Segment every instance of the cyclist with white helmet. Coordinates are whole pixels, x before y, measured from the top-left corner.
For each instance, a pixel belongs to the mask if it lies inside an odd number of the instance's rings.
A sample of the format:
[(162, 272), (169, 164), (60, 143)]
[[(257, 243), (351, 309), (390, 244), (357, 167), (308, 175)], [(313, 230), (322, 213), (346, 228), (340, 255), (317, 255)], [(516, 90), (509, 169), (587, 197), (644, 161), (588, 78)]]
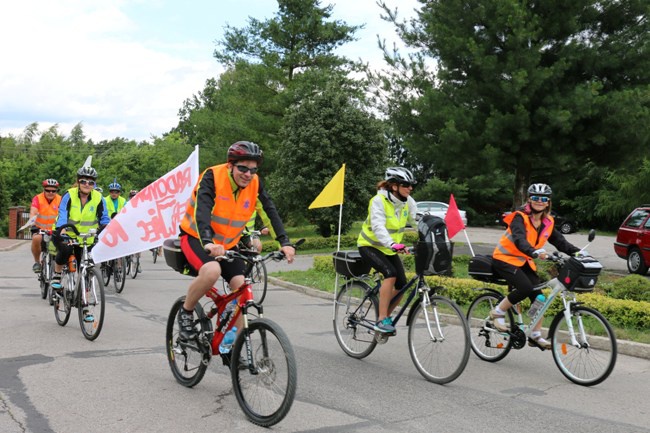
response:
[[(505, 217), (504, 221), (508, 226), (507, 230), (498, 243), (493, 253), (493, 267), (496, 273), (505, 280), (514, 288), (490, 314), (496, 329), (505, 333), (509, 330), (505, 320), (505, 312), (514, 305), (529, 297), (532, 303), (536, 296), (541, 294), (541, 290), (533, 290), (541, 281), (536, 271), (535, 258), (545, 259), (549, 256), (543, 248), (547, 241), (560, 251), (567, 254), (573, 254), (581, 250), (569, 243), (559, 231), (555, 229), (554, 220), (551, 214), (551, 204), (552, 190), (548, 185), (541, 183), (533, 183), (528, 189), (528, 199), (525, 205)], [(551, 347), (551, 343), (541, 336), (542, 319), (531, 334), (533, 342), (529, 341), (529, 345), (547, 349)]]
[[(74, 224), (80, 233), (88, 233), (91, 228), (102, 230), (110, 221), (107, 211), (106, 203), (102, 195), (95, 188), (97, 176), (97, 171), (89, 166), (84, 166), (77, 171), (77, 186), (70, 188), (62, 197), (56, 222), (56, 229), (66, 224)], [(75, 232), (62, 230), (59, 236), (53, 237), (54, 244), (57, 248), (57, 253), (55, 257), (55, 267), (51, 287), (56, 290), (61, 290), (61, 269), (73, 252), (77, 257), (77, 261), (80, 261), (81, 249), (76, 246), (76, 250), (68, 244), (67, 239), (76, 237)], [(92, 245), (93, 239), (89, 237), (89, 241)]]
[(394, 334), (395, 330), (390, 315), (399, 302), (389, 305), (390, 301), (407, 282), (403, 265), (396, 252), (406, 249), (402, 241), (405, 228), (408, 222), (413, 227), (417, 226), (415, 219), (417, 209), (415, 201), (410, 195), (416, 180), (408, 169), (401, 167), (391, 167), (386, 170), (384, 180), (377, 184), (377, 194), (369, 201), (368, 215), (362, 226), (357, 242), (359, 253), (366, 262), (383, 275), (384, 278), (379, 293), (379, 319), (374, 328), (377, 331), (388, 334)]
[(114, 178), (114, 181), (108, 185), (109, 195), (104, 197), (107, 205), (107, 211), (110, 218), (113, 218), (123, 208), (126, 203), (126, 199), (120, 195), (122, 190), (121, 185)]
[(58, 193), (59, 187), (59, 182), (55, 179), (49, 178), (42, 181), (43, 192), (33, 197), (30, 208), (30, 220), (35, 217), (34, 224), (30, 230), (32, 234), (32, 239), (31, 250), (34, 260), (33, 270), (36, 274), (41, 272), (40, 256), (42, 245), (42, 239), (41, 230), (52, 230), (58, 213), (61, 197)]

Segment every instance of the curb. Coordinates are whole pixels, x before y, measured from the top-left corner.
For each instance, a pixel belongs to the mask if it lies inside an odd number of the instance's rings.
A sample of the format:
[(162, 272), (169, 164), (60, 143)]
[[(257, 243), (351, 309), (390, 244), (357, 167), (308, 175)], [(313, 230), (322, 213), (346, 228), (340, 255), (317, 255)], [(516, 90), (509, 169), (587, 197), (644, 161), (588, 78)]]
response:
[[(617, 339), (617, 353), (620, 354), (646, 359), (650, 359), (650, 345), (626, 340)], [(288, 282), (275, 277), (268, 276), (268, 281), (273, 284), (285, 288), (306, 294), (306, 295), (328, 300), (333, 301), (334, 295), (331, 293), (324, 292), (316, 289)]]
[(10, 251), (17, 248), (22, 245), (31, 241), (27, 240), (0, 239), (0, 252)]

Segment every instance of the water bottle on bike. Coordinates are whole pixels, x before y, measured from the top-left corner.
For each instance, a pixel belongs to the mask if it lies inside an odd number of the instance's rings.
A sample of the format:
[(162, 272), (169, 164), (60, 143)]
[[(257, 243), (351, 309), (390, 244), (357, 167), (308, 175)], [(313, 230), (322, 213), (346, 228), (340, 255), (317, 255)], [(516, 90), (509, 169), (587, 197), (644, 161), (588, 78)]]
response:
[(226, 333), (220, 345), (219, 346), (219, 350), (220, 354), (226, 354), (230, 353), (233, 344), (236, 337), (237, 326), (233, 326), (233, 328)]

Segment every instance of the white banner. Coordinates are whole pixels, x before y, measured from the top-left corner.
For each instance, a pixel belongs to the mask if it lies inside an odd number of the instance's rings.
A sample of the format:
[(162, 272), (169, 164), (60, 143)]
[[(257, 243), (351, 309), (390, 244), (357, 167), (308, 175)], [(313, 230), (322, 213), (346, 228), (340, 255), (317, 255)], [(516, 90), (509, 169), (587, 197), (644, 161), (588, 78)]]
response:
[(143, 251), (160, 246), (166, 239), (178, 236), (180, 223), (185, 211), (194, 187), (198, 181), (199, 169), (198, 145), (185, 162), (143, 189), (134, 197), (126, 203), (122, 210), (116, 215), (100, 235), (98, 244), (91, 250), (95, 264)]

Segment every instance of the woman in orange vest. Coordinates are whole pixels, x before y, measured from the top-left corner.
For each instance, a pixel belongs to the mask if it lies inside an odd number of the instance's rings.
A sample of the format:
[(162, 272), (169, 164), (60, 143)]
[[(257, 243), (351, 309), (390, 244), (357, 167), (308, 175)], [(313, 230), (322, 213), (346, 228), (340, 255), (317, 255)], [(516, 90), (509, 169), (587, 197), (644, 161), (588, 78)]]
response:
[[(533, 290), (541, 281), (536, 271), (535, 258), (545, 259), (549, 256), (543, 248), (547, 241), (560, 251), (567, 254), (574, 254), (580, 249), (569, 243), (559, 231), (555, 230), (553, 218), (550, 214), (552, 189), (547, 185), (542, 183), (534, 183), (528, 189), (528, 199), (525, 205), (505, 217), (504, 221), (508, 226), (507, 230), (498, 243), (493, 253), (493, 268), (498, 275), (508, 282), (514, 288), (490, 314), (496, 329), (503, 332), (510, 331), (505, 321), (505, 312), (514, 305), (528, 297), (533, 302), (537, 295), (542, 294), (541, 290)], [(552, 344), (541, 336), (542, 319), (530, 335), (533, 341), (529, 341), (530, 346), (549, 349)]]
[(32, 239), (31, 250), (34, 260), (33, 270), (36, 274), (41, 272), (40, 256), (42, 247), (42, 235), (39, 234), (40, 230), (52, 230), (58, 214), (58, 210), (61, 200), (61, 195), (58, 194), (59, 184), (57, 180), (51, 178), (42, 181), (43, 192), (33, 197), (30, 209), (30, 219), (35, 217), (34, 226), (31, 227)]
[(239, 141), (230, 146), (227, 153), (227, 163), (210, 167), (202, 173), (189, 201), (186, 212), (181, 222), (181, 248), (190, 266), (197, 271), (198, 275), (190, 285), (183, 307), (179, 310), (178, 319), (181, 339), (191, 339), (197, 335), (192, 325), (194, 306), (205, 295), (221, 276), (229, 283), (230, 287), (240, 287), (244, 282), (245, 265), (242, 260), (227, 261), (215, 261), (214, 257), (224, 255), (225, 251), (236, 247), (244, 229), (256, 208), (258, 198), (270, 220), (281, 249), (290, 264), (293, 260), (295, 251), (290, 242), (278, 212), (270, 197), (265, 191), (256, 173), (263, 159), (261, 150), (256, 143), (245, 141)]

